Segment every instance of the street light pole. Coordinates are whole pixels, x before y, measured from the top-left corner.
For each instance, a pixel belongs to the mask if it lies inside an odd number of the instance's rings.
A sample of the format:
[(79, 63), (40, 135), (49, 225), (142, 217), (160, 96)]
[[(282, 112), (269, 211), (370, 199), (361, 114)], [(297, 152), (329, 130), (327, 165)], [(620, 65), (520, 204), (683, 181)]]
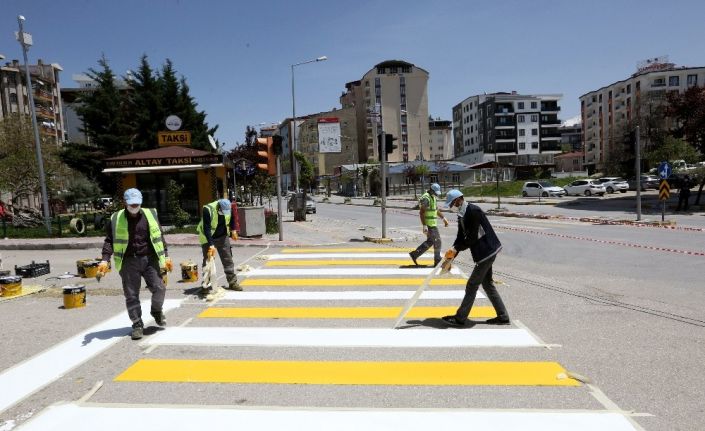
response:
[(327, 60), (327, 56), (322, 56), (315, 59), (310, 60), (294, 64), (291, 65), (291, 81), (292, 103), (292, 122), (293, 120), (292, 135), (291, 150), (293, 158), (293, 171), (295, 187), (295, 192), (298, 192), (299, 184), (298, 163), (294, 155), (296, 149), (296, 122), (295, 99), (295, 82), (294, 67), (310, 63), (323, 61)]
[(27, 53), (28, 49), (32, 44), (32, 39), (31, 35), (23, 31), (24, 16), (18, 15), (19, 32), (17, 34), (17, 39), (22, 47), (23, 52), (26, 80), (26, 86), (30, 107), (30, 112), (34, 131), (36, 154), (38, 166), (42, 198), (44, 219), (48, 234), (51, 235), (51, 224), (46, 186), (46, 182), (44, 170), (40, 139), (33, 95)]

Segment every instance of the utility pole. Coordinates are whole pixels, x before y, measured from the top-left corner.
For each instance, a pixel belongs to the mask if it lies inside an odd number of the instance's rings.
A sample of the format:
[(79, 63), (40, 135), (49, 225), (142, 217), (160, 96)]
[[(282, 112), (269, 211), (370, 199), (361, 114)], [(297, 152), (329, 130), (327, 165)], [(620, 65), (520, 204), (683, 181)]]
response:
[(496, 145), (496, 141), (495, 143), (494, 149), (495, 151), (495, 173), (496, 179), (497, 201), (497, 210), (500, 210), (500, 200), (499, 179), (499, 168), (497, 150)]
[(381, 128), (378, 138), (380, 150), (381, 178), (381, 203), (382, 225), (382, 238), (386, 238), (386, 149), (385, 134), (383, 128)]
[(17, 39), (22, 47), (24, 60), (26, 79), (26, 88), (30, 105), (30, 111), (34, 132), (36, 153), (38, 166), (42, 198), (44, 219), (46, 228), (49, 235), (51, 235), (51, 223), (43, 162), (41, 147), (41, 143), (39, 133), (30, 75), (27, 50), (32, 44), (32, 38), (31, 34), (25, 33), (23, 29), (24, 16), (18, 15), (19, 32), (17, 34)]
[(637, 200), (636, 204), (637, 216), (636, 220), (640, 222), (642, 214), (641, 201), (641, 166), (640, 143), (640, 127), (636, 125), (635, 134), (635, 139), (636, 161), (636, 192)]

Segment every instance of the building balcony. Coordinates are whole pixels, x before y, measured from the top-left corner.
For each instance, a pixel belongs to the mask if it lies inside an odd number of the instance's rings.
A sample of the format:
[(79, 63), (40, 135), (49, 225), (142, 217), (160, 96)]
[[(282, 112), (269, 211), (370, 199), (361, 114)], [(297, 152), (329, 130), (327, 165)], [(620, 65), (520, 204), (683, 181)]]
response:
[(44, 101), (53, 102), (53, 97), (51, 93), (41, 90), (35, 90), (34, 93), (34, 97)]
[(541, 107), (541, 112), (559, 112), (560, 110), (560, 106), (554, 105), (546, 105), (542, 104)]
[(541, 120), (541, 126), (544, 127), (549, 127), (553, 126), (553, 127), (557, 126), (561, 124), (561, 120), (559, 119), (549, 119), (547, 120)]
[(561, 150), (561, 143), (558, 141), (552, 142), (554, 141), (547, 142), (543, 142), (543, 140), (540, 144), (540, 152), (556, 152), (554, 151), (560, 152)]
[(540, 135), (542, 139), (545, 138), (559, 138), (561, 137), (561, 133), (556, 129), (542, 129)]

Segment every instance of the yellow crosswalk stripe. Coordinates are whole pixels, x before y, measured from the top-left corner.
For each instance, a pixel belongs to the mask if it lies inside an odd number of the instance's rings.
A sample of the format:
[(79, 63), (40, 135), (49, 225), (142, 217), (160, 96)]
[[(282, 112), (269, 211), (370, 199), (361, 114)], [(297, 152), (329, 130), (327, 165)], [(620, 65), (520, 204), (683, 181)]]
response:
[[(209, 307), (199, 314), (198, 318), (286, 318), (335, 319), (339, 318), (354, 319), (392, 319), (397, 317), (403, 307)], [(412, 308), (406, 318), (417, 318), (440, 317), (455, 314), (457, 306), (421, 306)], [(496, 317), (496, 313), (493, 307), (489, 306), (472, 307), (470, 318), (487, 318)]]
[(394, 248), (390, 247), (376, 248), (327, 248), (322, 247), (318, 248), (286, 248), (281, 250), (282, 253), (320, 253), (324, 252), (331, 253), (373, 253), (377, 252), (381, 253), (398, 252), (410, 252), (416, 249), (412, 248)]
[[(348, 265), (353, 266), (376, 265), (413, 266), (413, 263), (410, 258), (407, 259), (327, 259), (313, 260), (309, 259), (293, 260), (269, 260), (264, 266), (270, 267), (293, 266), (343, 266)], [(417, 263), (420, 265), (432, 266), (434, 260), (430, 259), (417, 259)]]
[(578, 381), (566, 377), (566, 370), (556, 362), (494, 362), (490, 361), (462, 362), (412, 362), (396, 361), (392, 362), (352, 361), (277, 361), (141, 359), (114, 379), (119, 382), (171, 382), (226, 383), (293, 384), (340, 385), (428, 385), (451, 386), (469, 385), (526, 386), (581, 386)]
[[(319, 279), (307, 278), (247, 278), (239, 284), (244, 287), (253, 286), (410, 286), (408, 285), (417, 286), (424, 282), (424, 278), (323, 278)], [(430, 285), (435, 286), (449, 286), (466, 285), (467, 280), (463, 278), (443, 278), (439, 279), (432, 279)]]

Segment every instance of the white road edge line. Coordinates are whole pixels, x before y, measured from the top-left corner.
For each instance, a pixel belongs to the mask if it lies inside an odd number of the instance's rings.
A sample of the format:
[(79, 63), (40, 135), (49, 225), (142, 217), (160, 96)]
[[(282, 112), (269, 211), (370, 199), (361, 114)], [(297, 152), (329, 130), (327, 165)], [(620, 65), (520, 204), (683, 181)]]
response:
[[(619, 406), (614, 402), (596, 386), (587, 382), (586, 386), (590, 389), (590, 393), (600, 404), (604, 406), (606, 410), (614, 410), (612, 411), (620, 410)], [(626, 419), (630, 422), (635, 429), (639, 431), (645, 431), (640, 425), (633, 420), (631, 416), (654, 416), (647, 413), (638, 413), (638, 414), (631, 412), (634, 414), (625, 415)]]

